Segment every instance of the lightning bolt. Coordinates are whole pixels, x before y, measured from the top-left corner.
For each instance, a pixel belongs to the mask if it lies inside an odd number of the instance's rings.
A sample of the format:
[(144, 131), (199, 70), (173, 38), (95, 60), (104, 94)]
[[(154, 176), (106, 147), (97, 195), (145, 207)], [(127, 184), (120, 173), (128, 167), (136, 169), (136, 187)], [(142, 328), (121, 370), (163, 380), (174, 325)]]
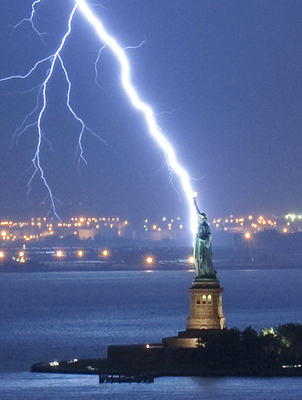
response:
[[(78, 164), (82, 161), (87, 164), (84, 156), (82, 140), (85, 129), (95, 136), (105, 144), (108, 144), (92, 131), (77, 114), (71, 106), (70, 98), (72, 85), (70, 80), (61, 55), (61, 52), (71, 31), (72, 23), (77, 6), (76, 4), (70, 13), (68, 21), (68, 28), (61, 41), (58, 47), (54, 53), (36, 62), (28, 72), (22, 75), (14, 75), (0, 79), (0, 82), (20, 79), (25, 80), (35, 73), (41, 65), (47, 64), (48, 66), (46, 77), (41, 84), (31, 90), (38, 89), (38, 93), (35, 107), (24, 119), (20, 127), (16, 130), (17, 138), (30, 128), (37, 127), (37, 143), (32, 161), (33, 168), (33, 172), (27, 184), (27, 196), (28, 198), (32, 189), (32, 184), (37, 174), (39, 175), (47, 191), (53, 213), (60, 220), (59, 216), (56, 210), (56, 205), (57, 199), (53, 194), (50, 186), (46, 178), (41, 162), (40, 156), (43, 140), (49, 143), (43, 132), (43, 118), (47, 108), (47, 90), (51, 79), (54, 73), (55, 64), (59, 64), (64, 73), (68, 88), (66, 96), (66, 104), (74, 119), (79, 122), (81, 128), (79, 133), (78, 144), (76, 152), (76, 157)], [(24, 19), (13, 27), (16, 28), (25, 22), (30, 22), (35, 32), (41, 37), (41, 33), (35, 28), (34, 19), (37, 5), (43, 0), (37, 0), (32, 5), (32, 11), (30, 17)], [(30, 118), (37, 113), (37, 118), (32, 122), (28, 122)]]
[[(80, 123), (81, 127), (79, 136), (78, 155), (79, 160), (86, 161), (83, 155), (83, 149), (81, 141), (85, 129), (88, 129), (81, 118), (75, 113), (70, 104), (71, 83), (61, 55), (61, 51), (71, 31), (72, 20), (76, 10), (79, 10), (93, 28), (96, 34), (100, 39), (103, 44), (95, 64), (96, 76), (97, 81), (97, 71), (96, 66), (102, 51), (105, 47), (111, 49), (121, 67), (121, 83), (130, 101), (135, 108), (141, 112), (145, 119), (149, 132), (164, 152), (166, 158), (169, 171), (175, 173), (179, 178), (186, 197), (190, 213), (190, 227), (193, 235), (195, 235), (197, 228), (196, 212), (192, 197), (193, 191), (190, 182), (190, 178), (188, 174), (178, 161), (174, 149), (162, 132), (157, 126), (152, 108), (141, 100), (137, 91), (132, 84), (130, 78), (130, 67), (123, 48), (117, 42), (114, 38), (107, 33), (102, 23), (94, 14), (85, 0), (75, 0), (75, 5), (72, 10), (68, 22), (68, 28), (62, 39), (60, 44), (55, 53), (39, 61), (24, 75), (17, 75), (0, 79), (0, 82), (12, 79), (25, 79), (35, 72), (40, 65), (47, 62), (50, 63), (46, 78), (40, 85), (39, 90), (38, 97), (42, 96), (42, 105), (39, 110), (38, 117), (35, 123), (29, 124), (22, 129), (22, 132), (34, 125), (37, 125), (38, 137), (38, 141), (32, 162), (34, 167), (34, 172), (28, 184), (28, 193), (30, 192), (32, 182), (36, 175), (39, 174), (47, 190), (51, 203), (54, 214), (59, 218), (56, 211), (55, 199), (44, 175), (40, 160), (40, 152), (43, 139), (42, 125), (42, 121), (47, 105), (47, 90), (49, 82), (53, 74), (55, 64), (60, 63), (62, 69), (63, 69), (68, 86), (67, 99), (67, 105), (74, 118)], [(37, 34), (41, 35), (34, 25), (34, 17), (36, 10), (36, 6), (42, 0), (35, 0), (32, 5), (32, 12), (30, 18), (22, 20), (16, 27), (20, 25), (22, 22), (29, 21)], [(39, 107), (38, 104), (35, 109), (26, 118), (23, 122), (24, 126), (27, 120)]]
[(37, 29), (34, 23), (34, 19), (36, 11), (36, 7), (40, 2), (41, 4), (43, 0), (35, 0), (32, 4), (31, 10), (32, 8), (31, 14), (29, 18), (25, 18), (22, 20), (17, 24), (12, 27), (15, 29), (17, 28), (25, 22), (29, 22), (30, 23), (33, 30), (40, 36), (44, 34), (45, 33), (40, 33)]
[(179, 177), (185, 194), (187, 199), (190, 212), (190, 225), (192, 233), (195, 235), (197, 227), (196, 213), (192, 199), (193, 190), (190, 183), (190, 179), (188, 174), (182, 166), (178, 162), (174, 150), (172, 146), (158, 128), (154, 117), (154, 113), (151, 107), (141, 101), (137, 92), (131, 83), (130, 78), (130, 67), (124, 51), (118, 44), (115, 39), (106, 32), (101, 22), (93, 13), (87, 4), (85, 0), (77, 0), (77, 4), (84, 17), (88, 20), (103, 43), (112, 50), (120, 64), (121, 68), (121, 81), (125, 91), (134, 107), (141, 111), (145, 118), (150, 133), (165, 153), (169, 166)]

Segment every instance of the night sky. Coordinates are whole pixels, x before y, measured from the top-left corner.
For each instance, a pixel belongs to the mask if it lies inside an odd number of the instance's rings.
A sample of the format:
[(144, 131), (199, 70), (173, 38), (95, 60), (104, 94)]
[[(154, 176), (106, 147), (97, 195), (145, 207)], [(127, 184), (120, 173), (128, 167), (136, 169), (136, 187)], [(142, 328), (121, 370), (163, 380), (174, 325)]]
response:
[[(199, 206), (211, 217), (260, 213), (283, 215), (287, 212), (301, 212), (302, 184), (301, 156), (302, 144), (302, 0), (92, 0), (93, 9), (103, 22), (108, 32), (116, 38), (122, 47), (135, 46), (147, 39), (140, 48), (125, 50), (132, 69), (132, 80), (142, 100), (152, 105), (158, 124), (174, 146), (179, 160), (193, 178), (192, 185), (199, 194)], [(102, 44), (82, 15), (78, 11), (73, 22), (73, 30), (62, 53), (73, 87), (71, 103), (75, 111), (95, 133), (105, 140), (105, 144), (86, 131), (83, 139), (84, 153), (87, 163), (78, 165), (75, 155), (80, 127), (66, 108), (67, 85), (62, 71), (57, 64), (48, 89), (48, 108), (43, 121), (44, 139), (41, 152), (41, 163), (54, 195), (58, 199), (57, 210), (62, 218), (78, 215), (91, 216), (119, 216), (134, 221), (150, 218), (188, 216), (188, 207), (177, 177), (173, 181), (178, 194), (170, 183), (163, 153), (149, 133), (143, 116), (131, 106), (120, 85), (120, 67), (109, 49), (103, 49), (98, 67), (98, 87), (95, 82), (94, 64)], [(0, 218), (23, 218), (46, 215), (50, 207), (46, 191), (38, 177), (33, 181), (32, 190), (27, 198), (27, 183), (33, 171), (31, 163), (37, 142), (36, 128), (29, 129), (18, 138), (13, 133), (36, 105), (37, 90), (29, 90), (40, 85), (50, 64), (45, 64), (29, 79), (0, 83)], [(74, 4), (73, 0), (44, 0), (36, 15), (35, 23), (38, 30), (47, 33), (41, 40), (27, 21), (14, 30), (13, 26), (31, 14), (31, 0), (11, 0), (0, 2), (0, 41), (1, 51), (0, 78), (15, 74), (25, 74), (39, 60), (54, 52), (67, 28), (68, 16)]]

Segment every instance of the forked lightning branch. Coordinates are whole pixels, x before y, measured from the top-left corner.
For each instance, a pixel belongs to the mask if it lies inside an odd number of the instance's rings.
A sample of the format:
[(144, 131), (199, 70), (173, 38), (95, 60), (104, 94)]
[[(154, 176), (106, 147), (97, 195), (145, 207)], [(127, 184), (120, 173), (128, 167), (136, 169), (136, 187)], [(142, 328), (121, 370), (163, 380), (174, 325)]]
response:
[[(82, 144), (82, 139), (85, 132), (89, 131), (94, 134), (73, 108), (70, 99), (72, 88), (72, 83), (69, 78), (67, 69), (65, 67), (62, 52), (63, 48), (67, 47), (67, 40), (72, 30), (77, 28), (73, 24), (73, 18), (76, 12), (80, 13), (94, 29), (95, 33), (100, 40), (100, 46), (108, 48), (112, 51), (121, 67), (121, 85), (133, 106), (141, 113), (147, 124), (149, 132), (162, 150), (165, 155), (168, 167), (180, 180), (190, 213), (190, 223), (192, 235), (195, 234), (197, 225), (196, 220), (196, 214), (192, 197), (193, 190), (191, 186), (189, 175), (179, 163), (174, 150), (172, 146), (157, 125), (152, 108), (141, 100), (137, 91), (132, 84), (130, 78), (130, 66), (123, 49), (117, 42), (105, 29), (102, 23), (89, 6), (85, 0), (76, 0), (73, 8), (67, 15), (67, 28), (55, 52), (40, 60), (34, 61), (31, 69), (25, 73), (1, 78), (0, 82), (11, 80), (23, 80), (28, 78), (35, 73), (42, 64), (48, 64), (46, 78), (39, 84), (38, 89), (37, 100), (35, 108), (25, 117), (22, 124), (19, 129), (19, 134), (23, 133), (29, 129), (35, 127), (37, 134), (37, 144), (32, 159), (34, 171), (28, 183), (28, 193), (31, 192), (33, 180), (39, 177), (43, 182), (49, 198), (54, 215), (59, 218), (56, 208), (56, 198), (53, 193), (43, 169), (43, 161), (41, 158), (41, 148), (42, 144), (45, 139), (43, 135), (43, 120), (48, 104), (48, 89), (51, 83), (50, 81), (54, 74), (55, 66), (59, 65), (63, 71), (68, 85), (68, 90), (66, 96), (66, 104), (70, 112), (74, 118), (79, 124), (79, 130), (77, 154), (78, 161), (86, 161), (84, 157), (84, 150)], [(15, 27), (17, 29), (22, 23), (30, 23), (35, 34), (42, 35), (35, 26), (35, 19), (38, 18), (38, 7), (44, 0), (37, 0), (32, 3), (30, 16), (19, 22)], [(112, 75), (112, 79), (118, 79), (120, 78)]]

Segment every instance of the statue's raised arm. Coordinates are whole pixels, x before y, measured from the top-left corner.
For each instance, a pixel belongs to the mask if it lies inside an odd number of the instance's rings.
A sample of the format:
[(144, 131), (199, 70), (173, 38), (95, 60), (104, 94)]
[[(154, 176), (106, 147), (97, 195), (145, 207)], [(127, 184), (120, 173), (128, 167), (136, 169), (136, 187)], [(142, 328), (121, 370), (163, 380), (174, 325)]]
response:
[(194, 197), (194, 204), (198, 215), (202, 214), (201, 213), (197, 204), (197, 199), (198, 198)]
[(209, 225), (207, 221), (207, 217), (205, 213), (201, 213), (197, 204), (197, 200), (195, 196), (194, 203), (196, 208), (198, 221), (198, 229), (194, 241), (194, 261), (196, 272), (196, 279), (216, 279), (216, 272), (213, 266), (212, 259), (212, 237)]

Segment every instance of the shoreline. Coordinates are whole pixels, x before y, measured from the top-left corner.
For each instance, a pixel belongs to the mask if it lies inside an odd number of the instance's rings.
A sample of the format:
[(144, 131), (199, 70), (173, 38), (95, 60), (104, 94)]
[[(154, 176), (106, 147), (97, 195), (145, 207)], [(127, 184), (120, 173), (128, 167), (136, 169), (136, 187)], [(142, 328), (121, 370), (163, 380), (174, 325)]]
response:
[[(271, 368), (261, 372), (251, 369), (240, 369), (232, 367), (222, 368), (218, 367), (209, 369), (196, 371), (193, 366), (188, 365), (168, 367), (162, 368), (157, 365), (150, 365), (146, 368), (138, 369), (131, 367), (110, 362), (108, 359), (80, 359), (71, 366), (69, 361), (61, 360), (58, 366), (51, 366), (52, 362), (48, 363), (44, 362), (33, 364), (30, 371), (33, 373), (71, 374), (88, 375), (101, 375), (105, 374), (112, 375), (136, 376), (145, 375), (152, 376), (153, 378), (166, 377), (254, 377), (270, 378), (281, 377), (302, 377), (302, 370), (301, 366), (291, 365), (281, 367)], [(93, 367), (89, 364), (96, 365)]]

